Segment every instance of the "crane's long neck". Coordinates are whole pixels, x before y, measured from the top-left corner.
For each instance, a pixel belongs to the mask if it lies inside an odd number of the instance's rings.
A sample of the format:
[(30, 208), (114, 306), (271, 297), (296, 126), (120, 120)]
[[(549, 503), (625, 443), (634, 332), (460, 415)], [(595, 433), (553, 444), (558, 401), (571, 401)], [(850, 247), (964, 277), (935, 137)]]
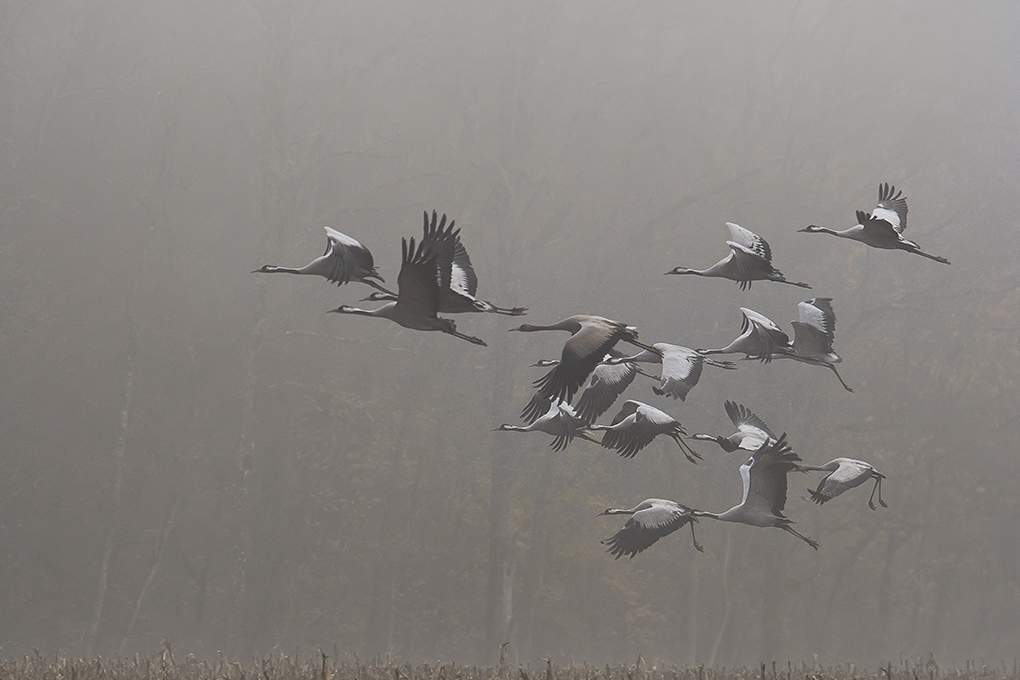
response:
[(390, 302), (380, 307), (369, 310), (343, 305), (335, 309), (329, 311), (338, 313), (360, 315), (374, 317), (388, 318), (392, 310), (395, 306), (397, 302)]
[(722, 436), (717, 436), (700, 433), (692, 434), (692, 439), (707, 441), (714, 441), (727, 452), (731, 453), (737, 449), (737, 446), (727, 438)]
[(295, 268), (271, 265), (265, 265), (259, 269), (253, 271), (252, 273), (278, 273), (301, 274), (308, 274), (312, 272), (307, 271), (307, 264), (305, 267)]

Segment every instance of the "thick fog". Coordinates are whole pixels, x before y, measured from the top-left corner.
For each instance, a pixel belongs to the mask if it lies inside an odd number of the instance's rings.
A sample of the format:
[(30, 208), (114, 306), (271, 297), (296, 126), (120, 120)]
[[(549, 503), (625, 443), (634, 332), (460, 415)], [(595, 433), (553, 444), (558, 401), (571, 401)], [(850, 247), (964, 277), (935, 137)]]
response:
[[(40, 1), (3, 3), (0, 19), (0, 651), (110, 655), (153, 651), (164, 639), (197, 656), (324, 652), (490, 663), (503, 651), (511, 662), (652, 662), (727, 665), (792, 660), (870, 664), (920, 657), (946, 664), (1014, 658), (1020, 636), (1020, 472), (1015, 431), (1020, 423), (1020, 6), (1005, 2), (262, 2)], [(869, 483), (819, 507), (807, 499), (820, 475), (791, 475), (786, 513), (820, 551), (779, 530), (700, 520), (697, 553), (685, 528), (632, 559), (614, 560), (602, 544), (626, 519), (596, 514), (658, 496), (717, 513), (740, 502), (742, 454), (694, 441), (703, 460), (694, 466), (663, 436), (629, 460), (585, 440), (553, 453), (548, 435), (492, 431), (518, 419), (544, 369), (529, 364), (559, 357), (566, 333), (507, 333), (521, 323), (551, 324), (572, 314), (598, 314), (638, 326), (642, 341), (721, 348), (739, 334), (742, 306), (760, 311), (791, 333), (799, 300), (832, 296), (844, 389), (828, 369), (790, 361), (741, 362), (736, 372), (708, 367), (685, 402), (655, 396), (641, 375), (626, 394), (677, 416), (688, 432), (731, 433), (723, 402), (735, 399), (755, 412), (812, 464), (843, 456), (869, 460), (883, 473), (886, 508), (868, 509)], [(525, 317), (462, 313), (457, 329), (486, 340), (486, 347), (376, 319), (325, 313), (372, 292), (357, 281), (337, 288), (320, 277), (252, 274), (264, 264), (300, 266), (324, 252), (326, 224), (367, 245), (389, 287), (397, 286), (401, 237), (420, 237), (422, 213), (434, 209), (455, 220), (479, 276), (479, 298), (530, 310)], [(906, 236), (953, 265), (800, 230), (810, 224), (850, 228), (857, 210), (872, 211), (884, 181), (905, 192), (910, 210)], [(675, 266), (708, 267), (728, 254), (726, 221), (741, 224), (770, 241), (776, 267), (812, 291), (764, 281), (743, 292), (730, 280), (662, 275)]]

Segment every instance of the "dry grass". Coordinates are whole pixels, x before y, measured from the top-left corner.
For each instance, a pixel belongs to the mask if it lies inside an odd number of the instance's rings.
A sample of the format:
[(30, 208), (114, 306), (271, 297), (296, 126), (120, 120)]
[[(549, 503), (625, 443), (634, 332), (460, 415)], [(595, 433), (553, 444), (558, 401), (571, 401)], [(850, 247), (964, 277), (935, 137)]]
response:
[(1004, 660), (997, 665), (968, 662), (963, 669), (944, 669), (933, 661), (902, 662), (877, 669), (858, 668), (853, 664), (828, 667), (803, 664), (763, 664), (757, 668), (688, 668), (648, 665), (640, 659), (635, 665), (591, 666), (586, 664), (562, 666), (549, 662), (537, 668), (503, 664), (496, 666), (475, 666), (446, 663), (399, 664), (380, 660), (365, 662), (352, 655), (342, 655), (339, 660), (321, 653), (315, 659), (282, 656), (257, 660), (247, 665), (222, 658), (215, 661), (201, 661), (190, 655), (178, 660), (167, 644), (162, 651), (152, 656), (123, 659), (74, 659), (57, 656), (51, 660), (38, 655), (15, 658), (0, 658), (0, 680), (576, 680), (1008, 680), (1020, 680), (1015, 659), (1010, 667)]

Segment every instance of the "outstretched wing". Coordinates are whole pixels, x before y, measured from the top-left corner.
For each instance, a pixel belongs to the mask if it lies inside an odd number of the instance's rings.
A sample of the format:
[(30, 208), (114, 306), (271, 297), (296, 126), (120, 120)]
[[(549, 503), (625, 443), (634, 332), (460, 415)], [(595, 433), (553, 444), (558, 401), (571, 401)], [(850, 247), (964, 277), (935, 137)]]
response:
[(690, 509), (676, 502), (659, 499), (649, 499), (641, 504), (644, 508), (634, 513), (616, 534), (602, 542), (616, 559), (625, 555), (631, 558), (648, 548), (659, 540), (694, 521)]
[(871, 217), (877, 220), (883, 220), (889, 223), (898, 234), (902, 234), (906, 228), (907, 212), (907, 203), (901, 192), (897, 192), (894, 186), (886, 183), (879, 185), (879, 197), (877, 205)]
[(771, 263), (772, 257), (771, 249), (767, 241), (753, 232), (734, 223), (725, 223), (731, 234), (731, 240), (764, 260), (768, 263)]
[(327, 280), (338, 285), (347, 284), (354, 276), (375, 273), (373, 257), (368, 249), (355, 239), (326, 225), (327, 245), (323, 256), (328, 258), (329, 270), (324, 274)]
[(744, 406), (733, 401), (727, 400), (724, 405), (727, 413), (731, 421), (738, 431), (744, 431), (749, 427), (755, 428), (762, 431), (771, 439), (776, 439), (775, 435), (759, 417)]

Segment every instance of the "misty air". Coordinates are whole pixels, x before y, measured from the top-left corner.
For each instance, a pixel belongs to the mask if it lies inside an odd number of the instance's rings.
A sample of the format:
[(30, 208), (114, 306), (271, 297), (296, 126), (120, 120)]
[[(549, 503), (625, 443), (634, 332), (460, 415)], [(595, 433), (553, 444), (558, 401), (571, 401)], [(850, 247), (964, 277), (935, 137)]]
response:
[[(323, 680), (354, 667), (352, 678), (531, 680), (570, 668), (587, 678), (666, 680), (743, 667), (749, 680), (793, 680), (829, 666), (909, 680), (986, 663), (1013, 678), (1020, 644), (1020, 463), (1013, 435), (1020, 416), (1020, 6), (1005, 2), (426, 2), (15, 0), (0, 7), (0, 657), (4, 678), (85, 677), (113, 659), (152, 658), (227, 664), (207, 677), (239, 679), (226, 660), (306, 659)], [(29, 665), (83, 658), (82, 669)], [(458, 676), (441, 663), (492, 669)]]

